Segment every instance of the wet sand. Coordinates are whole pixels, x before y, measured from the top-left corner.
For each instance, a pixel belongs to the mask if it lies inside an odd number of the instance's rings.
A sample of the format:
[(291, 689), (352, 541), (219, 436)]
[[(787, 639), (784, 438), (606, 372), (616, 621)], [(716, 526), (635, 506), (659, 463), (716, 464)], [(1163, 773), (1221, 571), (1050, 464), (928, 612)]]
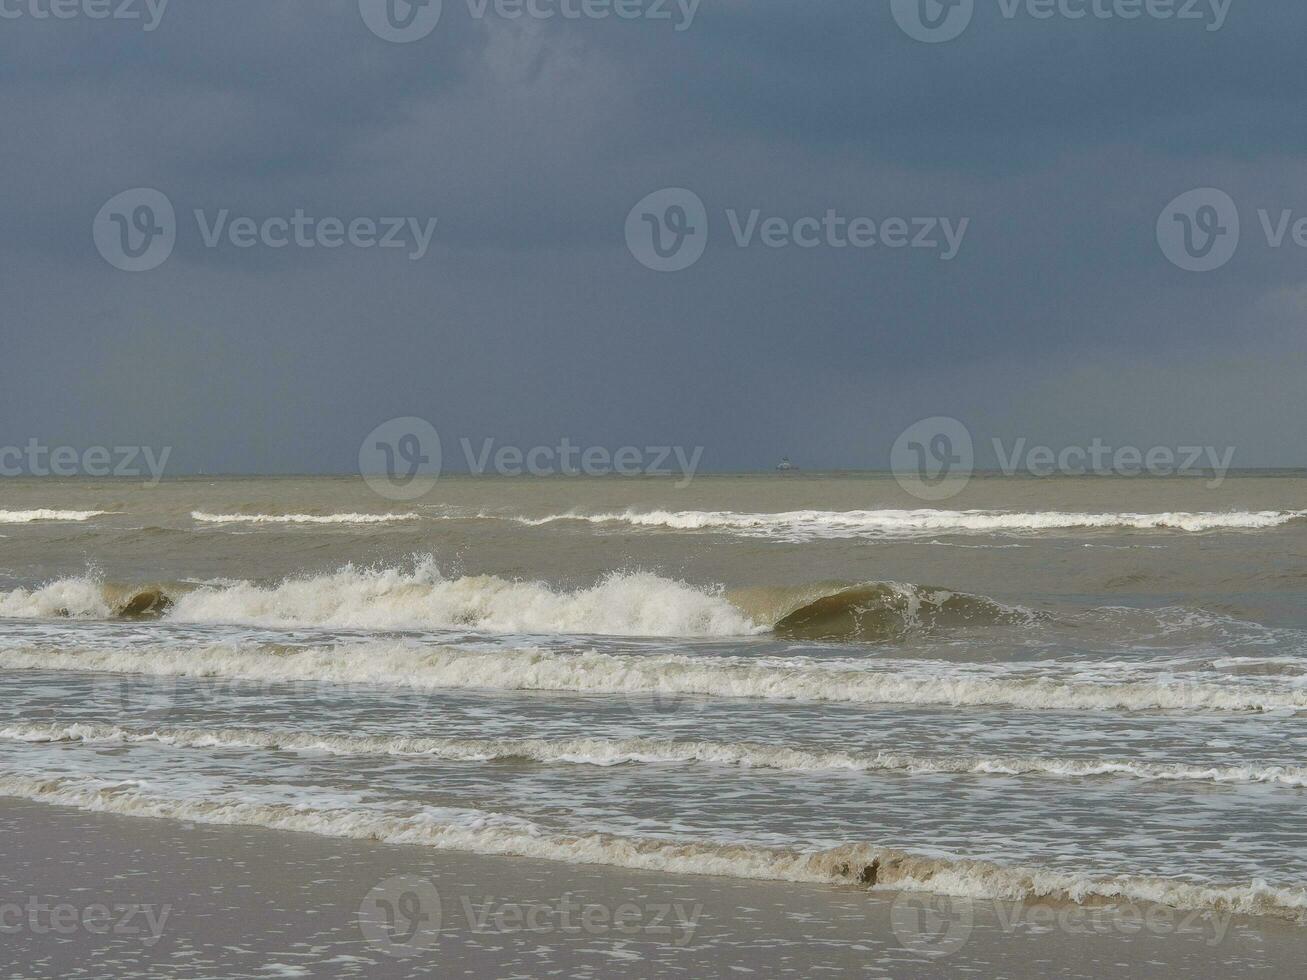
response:
[(1298, 971), (1307, 953), (1307, 929), (1275, 920), (1184, 915), (1161, 907), (1089, 911), (1076, 906), (1009, 906), (791, 884), (662, 874), (450, 852), (241, 827), (204, 826), (117, 816), (8, 800), (0, 801), (0, 969), (5, 977), (533, 977), (794, 976), (976, 977), (1101, 976), (1216, 977)]

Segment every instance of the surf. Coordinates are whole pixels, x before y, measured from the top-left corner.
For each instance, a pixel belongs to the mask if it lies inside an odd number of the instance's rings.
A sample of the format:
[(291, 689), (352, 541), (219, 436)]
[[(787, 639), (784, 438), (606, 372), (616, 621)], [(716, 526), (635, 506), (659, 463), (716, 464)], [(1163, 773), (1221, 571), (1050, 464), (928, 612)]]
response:
[(528, 738), (454, 738), (419, 736), (369, 736), (246, 728), (194, 728), (161, 726), (133, 729), (97, 723), (11, 723), (0, 727), (0, 738), (36, 744), (122, 745), (152, 743), (185, 748), (222, 748), (331, 755), (342, 757), (389, 757), (475, 763), (526, 762), (539, 764), (607, 767), (635, 765), (712, 766), (797, 773), (843, 772), (1022, 776), (1066, 779), (1125, 778), (1164, 782), (1192, 782), (1237, 785), (1263, 784), (1295, 789), (1307, 788), (1307, 768), (1293, 766), (1201, 765), (1094, 758), (1027, 756), (922, 756), (888, 750), (853, 752), (758, 743), (587, 737), (550, 739)]
[(366, 513), (337, 513), (322, 515), (299, 513), (277, 514), (217, 514), (195, 511), (191, 513), (192, 520), (202, 524), (257, 524), (352, 525), (386, 524), (419, 520), (421, 516), (413, 512), (380, 514)]
[(556, 829), (506, 814), (467, 808), (425, 807), (407, 813), (361, 807), (315, 805), (310, 798), (287, 803), (246, 800), (230, 795), (168, 797), (136, 781), (104, 781), (82, 776), (40, 777), (20, 772), (0, 771), (0, 795), (97, 812), (229, 826), (246, 826), (483, 854), (527, 857), (580, 865), (603, 865), (658, 872), (861, 887), (869, 890), (916, 891), (968, 898), (1011, 900), (1049, 898), (1084, 904), (1145, 901), (1188, 910), (1208, 910), (1298, 920), (1307, 913), (1307, 889), (1261, 881), (1222, 883), (1133, 874), (1108, 875), (1016, 865), (976, 858), (922, 855), (874, 843), (850, 843), (818, 850), (688, 837), (647, 837)]
[(58, 579), (37, 587), (0, 592), (0, 616), (13, 618), (158, 619), (182, 623), (382, 630), (456, 629), (502, 634), (709, 638), (749, 637), (767, 634), (794, 640), (892, 641), (932, 630), (1032, 624), (1047, 618), (1031, 610), (948, 589), (904, 583), (816, 583), (788, 587), (728, 589), (718, 586), (700, 586), (642, 571), (610, 573), (588, 587), (565, 589), (545, 583), (485, 575), (446, 577), (429, 555), (404, 566), (358, 567), (347, 565), (323, 574), (294, 576), (268, 584), (239, 580), (207, 584), (184, 582), (141, 585), (106, 583), (94, 574)]
[(729, 532), (744, 536), (799, 541), (833, 538), (882, 537), (889, 538), (939, 534), (1033, 534), (1041, 532), (1115, 530), (1169, 532), (1251, 531), (1274, 528), (1303, 517), (1306, 511), (1236, 511), (1224, 512), (1102, 513), (1049, 511), (1019, 512), (984, 510), (956, 511), (883, 509), (842, 511), (806, 510), (771, 513), (720, 511), (633, 511), (590, 514), (571, 513), (514, 518), (525, 525), (540, 526), (563, 522), (630, 525), (634, 527), (683, 531)]
[(747, 657), (604, 653), (594, 650), (568, 651), (531, 647), (479, 649), (376, 641), (293, 648), (235, 644), (136, 647), (128, 649), (36, 645), (0, 651), (0, 668), (136, 674), (159, 677), (218, 677), (261, 682), (308, 682), (421, 690), (466, 689), (550, 692), (631, 697), (677, 697), (870, 704), (1000, 707), (1027, 711), (1229, 713), (1296, 712), (1307, 708), (1307, 689), (1293, 685), (1253, 686), (1219, 682), (1158, 679), (1101, 683), (1076, 679), (1076, 675), (1007, 677), (979, 675), (950, 666), (903, 661), (827, 662), (801, 657), (765, 660)]
[(80, 523), (101, 516), (108, 516), (110, 512), (94, 510), (79, 511), (72, 510), (36, 509), (22, 511), (0, 510), (0, 524), (23, 524), (45, 522), (57, 522)]

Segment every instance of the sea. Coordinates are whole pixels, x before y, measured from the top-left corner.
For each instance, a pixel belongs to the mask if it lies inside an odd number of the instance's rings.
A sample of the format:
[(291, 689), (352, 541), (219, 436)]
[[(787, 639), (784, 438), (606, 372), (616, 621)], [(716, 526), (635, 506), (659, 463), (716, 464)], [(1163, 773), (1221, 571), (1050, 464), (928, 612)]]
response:
[(652, 477), (442, 477), (425, 497), (396, 504), (356, 477), (180, 478), (153, 485), (96, 480), (5, 480), (0, 487), (0, 796), (152, 819), (249, 826), (568, 863), (981, 898), (1144, 903), (1298, 920), (1307, 903), (1307, 475), (1250, 472), (1224, 477), (975, 477), (957, 498), (924, 505), (886, 474), (699, 475), (687, 487)]

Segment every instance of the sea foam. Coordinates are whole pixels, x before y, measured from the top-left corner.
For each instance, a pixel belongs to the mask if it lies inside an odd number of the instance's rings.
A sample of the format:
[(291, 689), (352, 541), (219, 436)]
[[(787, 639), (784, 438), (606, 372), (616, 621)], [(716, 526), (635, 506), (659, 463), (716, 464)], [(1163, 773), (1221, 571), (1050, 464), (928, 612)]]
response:
[(621, 654), (536, 648), (492, 649), (377, 642), (271, 650), (250, 644), (120, 649), (40, 647), (0, 650), (0, 668), (130, 673), (158, 676), (218, 677), (267, 682), (309, 682), (434, 690), (452, 688), (646, 696), (679, 696), (849, 703), (1010, 707), (1025, 710), (1088, 711), (1250, 712), (1295, 711), (1307, 708), (1307, 688), (1160, 679), (1105, 684), (1051, 676), (1000, 677), (976, 676), (959, 670), (907, 673), (896, 670), (893, 661), (867, 670), (795, 657), (782, 663), (758, 663), (747, 657)]
[(1033, 533), (1043, 531), (1106, 529), (1197, 532), (1220, 530), (1258, 530), (1279, 526), (1304, 515), (1304, 511), (1123, 513), (962, 511), (885, 509), (841, 511), (807, 510), (772, 513), (717, 511), (656, 511), (588, 514), (568, 513), (535, 518), (516, 518), (522, 523), (533, 526), (572, 521), (600, 524), (625, 524), (637, 527), (732, 532), (743, 535), (794, 540), (858, 537), (906, 537), (929, 534)]
[(339, 513), (324, 515), (317, 515), (297, 513), (283, 514), (217, 514), (195, 511), (190, 515), (197, 523), (220, 524), (297, 524), (320, 525), (380, 524), (420, 520), (420, 515), (413, 513), (388, 513), (384, 514), (362, 513)]
[(452, 738), (421, 736), (370, 736), (247, 728), (125, 727), (91, 723), (13, 723), (0, 727), (0, 738), (32, 743), (121, 744), (155, 743), (186, 748), (222, 748), (327, 754), (344, 757), (389, 756), (459, 762), (525, 761), (548, 765), (585, 765), (603, 767), (627, 765), (705, 765), (806, 773), (829, 772), (897, 772), (912, 775), (959, 774), (1065, 778), (1069, 779), (1109, 777), (1176, 782), (1205, 782), (1221, 784), (1263, 784), (1294, 788), (1307, 788), (1307, 768), (1293, 766), (1231, 765), (1200, 765), (1092, 758), (1024, 756), (923, 756), (887, 750), (854, 752), (741, 742), (682, 741), (641, 738)]
[(37, 509), (20, 511), (0, 510), (0, 524), (20, 524), (42, 522), (83, 522), (99, 516), (104, 516), (111, 512), (99, 511), (80, 511), (68, 510)]
[(1040, 898), (1081, 902), (1098, 900), (1159, 903), (1183, 909), (1217, 911), (1295, 919), (1307, 914), (1307, 890), (1258, 880), (1242, 883), (1214, 883), (1132, 874), (1107, 875), (1000, 864), (994, 861), (946, 856), (922, 856), (875, 844), (853, 843), (820, 851), (706, 839), (641, 837), (554, 829), (509, 815), (463, 808), (422, 808), (409, 813), (345, 806), (320, 807), (307, 800), (293, 804), (246, 801), (229, 795), (176, 797), (149, 791), (136, 782), (110, 782), (84, 777), (35, 777), (24, 773), (0, 772), (0, 795), (94, 811), (196, 822), (200, 824), (254, 826), (337, 837), (416, 845), (490, 855), (511, 855), (578, 864), (603, 865), (659, 872), (812, 883), (850, 883), (876, 889), (920, 891), (976, 899), (1018, 900)]

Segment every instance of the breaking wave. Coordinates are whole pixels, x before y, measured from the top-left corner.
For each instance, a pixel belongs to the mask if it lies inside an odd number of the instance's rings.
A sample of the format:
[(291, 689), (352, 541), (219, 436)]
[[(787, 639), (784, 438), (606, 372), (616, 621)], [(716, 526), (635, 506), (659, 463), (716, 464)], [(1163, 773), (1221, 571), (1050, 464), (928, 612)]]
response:
[(342, 838), (373, 840), (492, 855), (511, 855), (577, 864), (602, 865), (660, 872), (813, 883), (852, 884), (874, 889), (921, 891), (960, 897), (1006, 900), (1046, 898), (1076, 902), (1145, 901), (1185, 909), (1297, 918), (1307, 912), (1307, 888), (1272, 885), (1262, 880), (1221, 884), (1145, 875), (1098, 876), (1071, 871), (1006, 865), (984, 860), (918, 855), (874, 844), (853, 843), (821, 851), (689, 838), (659, 838), (559, 831), (510, 815), (472, 809), (427, 807), (408, 813), (351, 807), (246, 801), (227, 795), (208, 797), (171, 797), (148, 791), (135, 781), (109, 782), (82, 777), (38, 778), (20, 773), (0, 772), (0, 795), (94, 811), (222, 825), (253, 826)]
[(522, 523), (534, 526), (570, 521), (682, 530), (728, 531), (751, 536), (801, 541), (821, 538), (898, 537), (945, 533), (964, 534), (1099, 529), (1201, 531), (1269, 529), (1305, 516), (1306, 511), (1119, 513), (965, 511), (888, 509), (844, 511), (803, 510), (777, 513), (756, 513), (721, 511), (663, 511), (586, 514), (569, 513), (536, 518), (516, 518)]
[(1216, 682), (1152, 680), (1103, 684), (1064, 677), (978, 677), (956, 670), (907, 673), (902, 661), (867, 661), (858, 669), (846, 661), (822, 662), (810, 658), (768, 659), (710, 656), (620, 654), (559, 651), (533, 647), (489, 650), (376, 642), (299, 648), (270, 648), (236, 644), (175, 648), (99, 649), (38, 646), (0, 651), (0, 668), (126, 673), (160, 676), (217, 677), (266, 682), (316, 682), (415, 689), (481, 689), (637, 696), (681, 696), (850, 703), (1013, 707), (1021, 710), (1227, 712), (1297, 711), (1307, 708), (1307, 687), (1253, 686)]
[(45, 618), (99, 619), (143, 619), (160, 618), (173, 606), (172, 588), (107, 585), (93, 575), (56, 580), (32, 589), (18, 589), (0, 593), (0, 617), (20, 619)]
[(363, 569), (347, 566), (327, 575), (288, 579), (267, 587), (245, 581), (225, 588), (199, 588), (178, 596), (167, 618), (187, 622), (240, 623), (270, 626), (320, 626), (340, 628), (401, 629), (453, 628), (509, 633), (711, 637), (749, 635), (759, 628), (723, 596), (649, 573), (613, 573), (587, 589), (561, 590), (540, 582), (518, 581), (487, 575), (446, 578), (429, 558), (409, 569), (389, 568)]
[(341, 513), (325, 515), (297, 514), (214, 514), (196, 511), (191, 513), (192, 519), (199, 523), (228, 524), (304, 524), (317, 525), (380, 524), (420, 520), (420, 515), (413, 513), (383, 514), (353, 513)]
[(813, 598), (809, 597), (774, 621), (773, 631), (782, 637), (810, 640), (893, 640), (925, 629), (1027, 624), (1039, 620), (1039, 615), (1023, 608), (1006, 606), (987, 598), (943, 589), (894, 583), (872, 583), (835, 589)]
[(293, 577), (268, 585), (246, 581), (140, 586), (108, 585), (91, 575), (57, 580), (35, 588), (0, 592), (0, 616), (15, 618), (134, 619), (164, 618), (173, 622), (362, 629), (465, 629), (494, 633), (685, 637), (690, 638), (741, 637), (772, 631), (785, 638), (813, 640), (893, 640), (921, 630), (1034, 622), (1038, 614), (981, 597), (930, 587), (891, 583), (850, 584), (834, 582), (792, 588), (725, 590), (700, 587), (645, 572), (612, 573), (588, 588), (565, 590), (542, 583), (487, 575), (446, 578), (429, 557), (407, 567), (356, 568), (350, 564), (325, 575)]
[(32, 743), (130, 744), (155, 743), (186, 748), (243, 748), (273, 751), (324, 753), (339, 756), (398, 756), (461, 762), (525, 761), (546, 764), (609, 766), (633, 764), (701, 764), (805, 773), (841, 771), (1065, 777), (1131, 777), (1145, 780), (1274, 785), (1291, 788), (1307, 788), (1307, 768), (1293, 766), (1203, 765), (1053, 757), (930, 757), (888, 751), (864, 752), (823, 751), (757, 743), (593, 738), (532, 739), (356, 736), (242, 728), (213, 729), (164, 727), (131, 730), (109, 724), (10, 724), (0, 728), (0, 738)]
[(0, 524), (19, 524), (41, 522), (83, 522), (99, 516), (104, 516), (110, 513), (102, 511), (83, 511), (39, 509), (35, 510), (17, 511), (0, 510)]

